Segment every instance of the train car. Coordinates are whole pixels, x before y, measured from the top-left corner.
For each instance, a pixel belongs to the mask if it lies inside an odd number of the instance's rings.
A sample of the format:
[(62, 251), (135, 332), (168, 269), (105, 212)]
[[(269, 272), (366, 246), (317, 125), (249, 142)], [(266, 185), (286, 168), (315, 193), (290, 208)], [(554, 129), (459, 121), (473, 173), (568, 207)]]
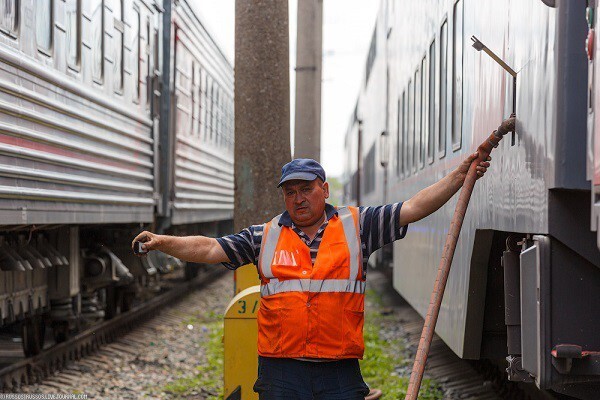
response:
[(173, 52), (172, 57), (174, 65), (171, 84), (173, 98), (172, 111), (174, 126), (163, 128), (174, 133), (174, 163), (172, 167), (173, 181), (169, 186), (173, 188), (171, 207), (171, 224), (176, 225), (231, 220), (233, 211), (233, 68), (186, 2), (176, 2), (171, 26)]
[[(461, 233), (435, 331), (460, 358), (502, 360), (509, 380), (534, 383), (539, 388), (582, 398), (593, 398), (599, 381), (600, 327), (600, 256), (595, 233), (597, 222), (592, 219), (591, 173), (585, 165), (592, 152), (586, 132), (588, 63), (586, 57), (586, 1), (537, 0), (480, 2), (475, 0), (403, 1), (382, 1), (366, 62), (365, 76), (346, 135), (345, 194), (347, 203), (375, 204), (406, 199), (449, 173), (469, 154), (513, 111), (517, 116), (516, 132), (507, 136), (492, 154), (492, 165), (485, 177), (476, 183)], [(393, 245), (393, 283), (396, 290), (424, 317), (427, 310), (443, 246), (456, 203), (457, 195), (436, 213), (410, 226), (407, 237)], [(473, 39), (480, 50), (482, 42), (515, 72), (516, 79), (485, 52), (469, 47)]]
[(142, 226), (153, 226), (163, 232), (192, 233), (224, 230), (232, 218), (233, 68), (185, 1), (163, 2), (147, 0), (8, 0), (0, 3), (0, 246), (0, 329), (7, 330), (21, 329), (25, 354), (35, 354), (43, 347), (45, 326), (51, 325), (56, 341), (62, 341), (76, 328), (127, 310), (142, 288), (158, 283), (160, 274), (182, 265), (180, 261), (157, 253), (142, 259), (131, 254), (130, 239)]

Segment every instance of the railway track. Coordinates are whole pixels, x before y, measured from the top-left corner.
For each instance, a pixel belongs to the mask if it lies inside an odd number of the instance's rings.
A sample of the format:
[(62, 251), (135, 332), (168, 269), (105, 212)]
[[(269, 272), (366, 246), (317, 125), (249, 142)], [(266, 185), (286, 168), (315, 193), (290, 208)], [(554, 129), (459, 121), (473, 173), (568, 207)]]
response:
[[(64, 369), (69, 363), (91, 355), (104, 345), (112, 342), (135, 327), (165, 306), (170, 305), (194, 289), (202, 288), (227, 272), (221, 268), (211, 268), (192, 280), (174, 283), (169, 289), (144, 303), (134, 307), (129, 311), (87, 329), (66, 341), (46, 349), (36, 356), (21, 359), (0, 369), (0, 392), (15, 391), (23, 386), (41, 381), (56, 371)], [(127, 352), (126, 346), (116, 346), (122, 351)]]

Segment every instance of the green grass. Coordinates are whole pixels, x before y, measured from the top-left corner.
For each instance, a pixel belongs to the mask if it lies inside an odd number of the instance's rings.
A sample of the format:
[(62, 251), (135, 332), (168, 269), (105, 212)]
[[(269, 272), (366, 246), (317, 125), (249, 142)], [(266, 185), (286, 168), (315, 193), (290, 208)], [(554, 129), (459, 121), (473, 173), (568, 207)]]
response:
[[(380, 332), (384, 324), (397, 323), (392, 315), (381, 315), (382, 300), (378, 294), (368, 290), (367, 299), (373, 306), (368, 309), (366, 313), (364, 332), (365, 348), (364, 358), (360, 363), (365, 382), (372, 388), (382, 389), (384, 399), (404, 399), (409, 380), (410, 369), (413, 361), (406, 350), (404, 342), (400, 339), (386, 340), (382, 338)], [(437, 384), (429, 379), (423, 379), (418, 398), (424, 400), (443, 399), (443, 393)], [(408, 371), (406, 376), (400, 376), (396, 371), (400, 366), (402, 371)]]
[(222, 341), (223, 331), (223, 316), (212, 312), (207, 315), (200, 318), (194, 316), (190, 317), (184, 321), (184, 325), (204, 322), (209, 332), (209, 339), (206, 343), (207, 347), (206, 354), (206, 362), (196, 368), (196, 375), (189, 377), (181, 377), (163, 387), (163, 391), (179, 398), (187, 398), (195, 392), (197, 393), (208, 394), (208, 399), (214, 400), (223, 398), (222, 390), (223, 368), (223, 345)]

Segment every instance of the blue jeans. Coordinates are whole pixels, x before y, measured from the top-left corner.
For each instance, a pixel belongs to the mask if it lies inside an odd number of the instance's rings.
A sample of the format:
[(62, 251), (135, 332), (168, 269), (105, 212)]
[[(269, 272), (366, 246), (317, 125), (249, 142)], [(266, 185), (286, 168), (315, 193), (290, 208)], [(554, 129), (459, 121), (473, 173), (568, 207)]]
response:
[(362, 377), (358, 360), (354, 359), (326, 362), (320, 362), (302, 361), (294, 359), (259, 357), (258, 364), (258, 378), (254, 386), (254, 391), (258, 393), (260, 400), (294, 399), (299, 400), (362, 400), (370, 392)]

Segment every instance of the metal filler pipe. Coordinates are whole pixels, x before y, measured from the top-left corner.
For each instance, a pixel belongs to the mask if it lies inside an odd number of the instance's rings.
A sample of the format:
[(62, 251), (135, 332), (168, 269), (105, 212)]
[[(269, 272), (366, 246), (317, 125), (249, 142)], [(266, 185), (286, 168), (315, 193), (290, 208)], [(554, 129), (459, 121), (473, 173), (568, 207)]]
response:
[(504, 135), (515, 129), (515, 114), (505, 121), (477, 148), (478, 158), (472, 162), (464, 181), (447, 236), (431, 298), (411, 374), (405, 400), (416, 400), (423, 376), (426, 362), (432, 340), (450, 269), (463, 221), (477, 177), (476, 167), (480, 162), (485, 161), (491, 152), (498, 144)]

